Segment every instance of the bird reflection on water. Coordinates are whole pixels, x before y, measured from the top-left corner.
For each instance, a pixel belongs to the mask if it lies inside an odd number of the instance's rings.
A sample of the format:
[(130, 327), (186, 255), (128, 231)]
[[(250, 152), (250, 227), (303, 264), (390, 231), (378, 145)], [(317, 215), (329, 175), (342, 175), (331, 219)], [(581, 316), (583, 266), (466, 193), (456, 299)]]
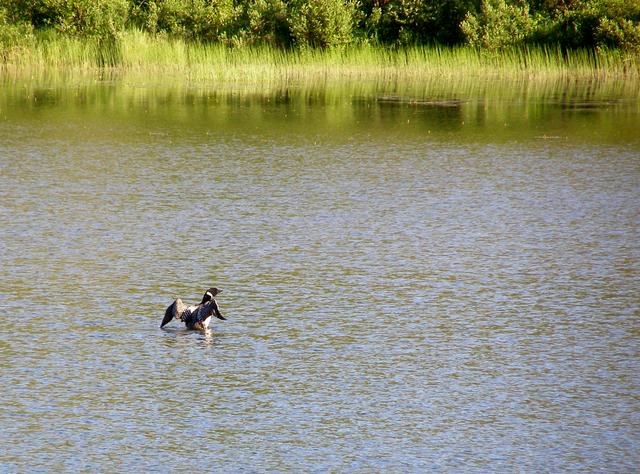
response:
[(181, 328), (165, 328), (162, 334), (164, 336), (163, 342), (168, 348), (183, 347), (195, 347), (194, 341), (198, 341), (199, 345), (212, 346), (215, 344), (216, 338), (213, 329), (208, 329), (200, 331), (194, 331)]

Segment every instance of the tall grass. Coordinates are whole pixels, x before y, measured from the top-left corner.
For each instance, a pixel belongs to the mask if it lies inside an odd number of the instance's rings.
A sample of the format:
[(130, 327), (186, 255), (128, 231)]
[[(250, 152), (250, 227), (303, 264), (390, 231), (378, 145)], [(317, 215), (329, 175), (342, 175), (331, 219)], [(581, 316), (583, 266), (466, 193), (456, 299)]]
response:
[(108, 72), (147, 81), (182, 80), (205, 83), (217, 82), (238, 83), (281, 83), (352, 80), (357, 81), (418, 81), (436, 77), (467, 77), (512, 79), (525, 78), (573, 78), (577, 79), (610, 78), (640, 79), (640, 57), (636, 55), (624, 55), (617, 51), (591, 51), (583, 50), (564, 52), (558, 48), (534, 47), (508, 49), (493, 53), (467, 47), (451, 48), (434, 46), (393, 49), (384, 47), (366, 46), (327, 50), (306, 49), (298, 50), (285, 50), (267, 46), (231, 48), (221, 44), (190, 43), (183, 40), (151, 35), (138, 31), (128, 31), (114, 41), (107, 43), (92, 39), (82, 39), (51, 33), (40, 33), (31, 45), (15, 52), (0, 64), (0, 72), (5, 75), (31, 75), (54, 71), (87, 74)]

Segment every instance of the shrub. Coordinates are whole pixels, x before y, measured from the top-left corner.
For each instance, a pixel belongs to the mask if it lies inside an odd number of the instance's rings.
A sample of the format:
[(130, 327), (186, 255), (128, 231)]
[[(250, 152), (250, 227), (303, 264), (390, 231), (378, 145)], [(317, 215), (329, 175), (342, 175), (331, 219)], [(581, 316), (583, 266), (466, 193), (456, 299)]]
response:
[(601, 18), (595, 32), (595, 40), (597, 45), (601, 47), (618, 48), (629, 51), (640, 51), (640, 24), (631, 20), (621, 19), (614, 20), (607, 18)]
[(326, 48), (342, 46), (351, 41), (355, 9), (354, 4), (340, 0), (306, 0), (292, 5), (289, 17), (289, 26), (294, 43), (301, 48), (312, 47)]
[(453, 44), (463, 42), (464, 38), (458, 26), (464, 18), (467, 11), (473, 7), (475, 0), (443, 0), (438, 2), (419, 0), (391, 0), (387, 1), (373, 0), (364, 0), (359, 6), (360, 15), (364, 17), (359, 23), (360, 28), (369, 36), (382, 43), (399, 44), (403, 45), (421, 43), (438, 42), (448, 44)]
[(74, 35), (98, 37), (105, 39), (114, 39), (124, 28), (127, 19), (128, 5), (126, 0), (62, 0), (60, 10), (62, 14), (58, 20), (56, 27), (62, 32)]
[(590, 0), (582, 1), (557, 2), (553, 7), (544, 12), (543, 22), (544, 26), (537, 29), (536, 38), (539, 42), (560, 45), (564, 48), (583, 48), (610, 47), (626, 49), (636, 49), (637, 41), (637, 29), (640, 18), (640, 0)]
[(417, 43), (422, 33), (426, 33), (427, 29), (423, 20), (425, 15), (423, 11), (427, 3), (420, 0), (392, 0), (383, 5), (380, 12), (380, 18), (378, 22), (378, 38), (387, 43), (405, 45)]
[(505, 0), (482, 0), (480, 13), (476, 15), (468, 13), (460, 26), (466, 38), (468, 44), (490, 50), (494, 50), (523, 43), (531, 36), (534, 30), (534, 24), (526, 5), (519, 6), (506, 4)]
[(192, 40), (214, 41), (225, 37), (225, 29), (234, 16), (233, 0), (143, 0), (132, 2), (131, 11), (132, 22), (143, 29), (151, 33), (162, 33)]
[(590, 48), (595, 46), (595, 30), (598, 24), (598, 13), (594, 7), (593, 3), (586, 2), (579, 5), (574, 9), (564, 9), (556, 12), (545, 40), (545, 42), (558, 44), (566, 48), (576, 48), (583, 47)]
[(26, 50), (35, 41), (32, 25), (23, 21), (12, 23), (8, 22), (8, 16), (6, 8), (0, 8), (0, 62), (7, 62), (15, 56), (19, 56), (23, 50)]
[(14, 23), (25, 22), (36, 28), (44, 28), (51, 27), (63, 33), (75, 36), (83, 36), (107, 39), (114, 39), (124, 28), (127, 20), (129, 5), (128, 0), (3, 0), (10, 18)]
[(292, 40), (287, 14), (287, 6), (283, 0), (250, 0), (240, 5), (234, 30), (234, 36), (240, 43), (245, 44), (266, 43), (277, 46), (286, 46), (290, 45)]
[(54, 26), (58, 14), (57, 10), (59, 2), (53, 2), (50, 0), (3, 0), (4, 7), (6, 10), (8, 22), (15, 23), (26, 23), (30, 24), (35, 28), (40, 28)]
[(599, 19), (594, 34), (595, 43), (599, 46), (618, 48), (629, 51), (640, 51), (640, 0), (601, 0), (597, 5)]

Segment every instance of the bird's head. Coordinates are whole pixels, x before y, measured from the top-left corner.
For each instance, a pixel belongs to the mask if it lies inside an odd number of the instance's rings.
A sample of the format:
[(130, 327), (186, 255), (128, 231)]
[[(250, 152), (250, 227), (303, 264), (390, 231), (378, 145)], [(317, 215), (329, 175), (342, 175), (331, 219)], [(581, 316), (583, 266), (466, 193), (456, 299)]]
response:
[(203, 298), (201, 304), (205, 304), (210, 301), (218, 294), (222, 292), (222, 290), (220, 290), (214, 287), (210, 288), (204, 293)]

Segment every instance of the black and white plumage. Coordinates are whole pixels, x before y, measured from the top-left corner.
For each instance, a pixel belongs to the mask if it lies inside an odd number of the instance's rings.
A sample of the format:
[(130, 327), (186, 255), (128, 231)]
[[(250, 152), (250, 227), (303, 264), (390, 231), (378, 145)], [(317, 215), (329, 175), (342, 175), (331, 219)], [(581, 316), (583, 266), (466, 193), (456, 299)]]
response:
[(221, 313), (214, 297), (222, 291), (216, 288), (209, 288), (205, 293), (200, 304), (194, 305), (187, 305), (179, 298), (174, 301), (167, 309), (163, 320), (160, 327), (160, 329), (174, 319), (179, 319), (186, 324), (187, 329), (204, 330), (208, 328), (211, 317), (215, 315), (219, 320), (226, 320)]

